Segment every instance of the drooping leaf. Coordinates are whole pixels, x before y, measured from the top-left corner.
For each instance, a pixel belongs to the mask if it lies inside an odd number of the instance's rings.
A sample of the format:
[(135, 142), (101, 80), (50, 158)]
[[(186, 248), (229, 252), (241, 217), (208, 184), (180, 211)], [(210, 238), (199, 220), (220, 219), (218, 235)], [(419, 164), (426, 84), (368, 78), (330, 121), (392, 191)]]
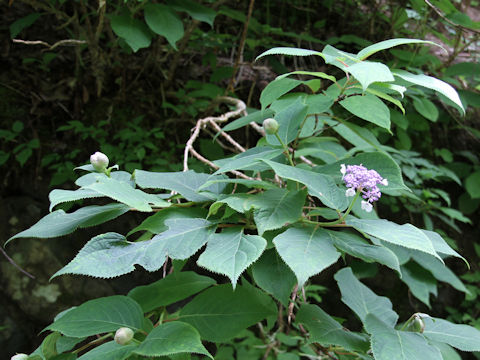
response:
[(347, 71), (357, 79), (365, 92), (369, 85), (375, 82), (389, 82), (395, 80), (389, 68), (385, 65), (381, 63), (375, 62), (365, 61), (361, 61), (363, 62), (356, 63), (348, 67)]
[(365, 352), (369, 349), (370, 345), (367, 337), (361, 334), (345, 330), (344, 327), (319, 307), (311, 304), (303, 304), (297, 314), (295, 319), (296, 321), (305, 325), (309, 331), (310, 335), (309, 342), (317, 342), (323, 345), (339, 345), (350, 351), (358, 351)]
[(235, 289), (237, 281), (244, 270), (260, 257), (267, 244), (266, 240), (260, 236), (254, 235), (244, 235), (242, 227), (226, 228), (220, 233), (213, 234), (208, 241), (206, 250), (202, 253), (197, 262), (198, 265), (216, 273), (225, 275), (231, 280), (233, 288)]
[(449, 344), (451, 346), (463, 351), (480, 351), (480, 330), (477, 329), (471, 326), (460, 324), (455, 324), (443, 319), (435, 318), (424, 318), (423, 320), (425, 324), (425, 329), (423, 333), (428, 339)]
[(145, 20), (150, 29), (157, 34), (165, 37), (171, 46), (175, 49), (177, 49), (176, 42), (183, 37), (184, 32), (183, 23), (175, 12), (167, 5), (148, 3), (144, 9)]
[(348, 205), (347, 199), (344, 192), (338, 188), (332, 178), (328, 176), (311, 171), (274, 162), (273, 161), (263, 160), (269, 166), (273, 169), (276, 174), (282, 178), (299, 182), (307, 186), (309, 194), (316, 197), (325, 205), (333, 209), (340, 210), (345, 209)]
[(171, 355), (183, 353), (193, 353), (205, 355), (213, 360), (213, 358), (202, 344), (199, 334), (195, 328), (188, 324), (180, 321), (174, 321), (161, 324), (152, 330), (145, 339), (134, 352), (143, 356), (154, 357)]
[(271, 82), (266, 86), (262, 92), (260, 97), (260, 101), (262, 108), (262, 110), (286, 93), (303, 83), (304, 82), (299, 80), (288, 78), (284, 78), (280, 79), (277, 79)]
[(364, 120), (368, 121), (377, 125), (390, 131), (390, 112), (387, 106), (377, 97), (368, 93), (363, 95), (350, 96), (338, 103), (352, 114)]
[[(301, 125), (307, 115), (308, 106), (299, 98), (286, 108), (279, 111), (275, 116), (275, 118), (279, 124), (278, 137), (282, 140), (283, 144), (287, 145), (293, 141), (297, 136)], [(267, 134), (266, 137), (268, 143), (272, 145), (281, 145), (281, 144), (275, 135)]]
[(191, 271), (181, 272), (175, 271), (164, 278), (148, 285), (138, 286), (131, 290), (127, 295), (134, 299), (142, 308), (145, 313), (149, 312), (157, 308), (175, 303), (199, 292), (215, 284), (215, 280), (211, 278), (197, 274)]
[(333, 82), (336, 82), (336, 78), (334, 76), (328, 75), (323, 72), (300, 71), (294, 71), (292, 72), (286, 73), (281, 75), (276, 78), (278, 80), (282, 79), (291, 75), (308, 75), (325, 79), (329, 80)]
[(400, 38), (391, 39), (379, 42), (371, 45), (361, 50), (357, 55), (358, 59), (363, 60), (377, 52), (397, 46), (407, 44), (421, 43), (434, 45), (443, 48), (439, 45), (433, 42), (429, 41), (416, 39)]
[(402, 280), (409, 288), (413, 296), (414, 296), (425, 304), (430, 308), (430, 293), (437, 297), (437, 284), (434, 277), (426, 270), (417, 264), (411, 262), (401, 266), (402, 274)]
[(302, 209), (305, 202), (306, 195), (306, 191), (290, 191), (286, 189), (276, 189), (268, 190), (256, 196), (251, 200), (250, 205), (254, 207), (254, 219), (260, 236), (266, 231), (269, 230), (279, 229), (287, 223), (293, 223), (299, 220), (302, 214)]
[(146, 24), (126, 14), (121, 15), (117, 15), (110, 18), (110, 22), (112, 29), (116, 35), (124, 39), (134, 52), (136, 52), (141, 48), (145, 48), (150, 46), (151, 40), (151, 34)]
[(186, 12), (194, 19), (208, 24), (213, 28), (213, 23), (216, 16), (216, 12), (212, 9), (203, 5), (198, 2), (190, 0), (169, 0), (168, 4), (178, 11), (182, 11)]
[(102, 206), (89, 206), (81, 208), (71, 213), (67, 213), (62, 210), (57, 210), (45, 216), (30, 228), (19, 233), (10, 238), (7, 243), (16, 238), (24, 238), (28, 237), (39, 238), (50, 238), (57, 237), (69, 234), (80, 228), (95, 226), (115, 218), (127, 212), (130, 208), (123, 204), (110, 204)]
[(399, 331), (384, 323), (379, 315), (372, 314), (368, 314), (366, 318), (366, 326), (367, 330), (371, 335), (371, 341), (373, 353), (376, 360), (410, 360), (420, 358), (423, 360), (438, 360), (442, 359), (442, 355), (438, 349), (428, 343), (424, 336), (416, 332)]
[(376, 295), (375, 293), (357, 279), (350, 268), (343, 268), (336, 273), (334, 277), (338, 284), (342, 295), (342, 301), (351, 309), (355, 312), (362, 322), (366, 325), (367, 315), (372, 314), (382, 319), (383, 323), (392, 327), (396, 324), (398, 317), (397, 313), (392, 310), (392, 303), (388, 298)]
[(173, 259), (186, 259), (193, 255), (196, 251), (205, 244), (215, 228), (211, 222), (203, 219), (187, 219), (171, 219), (164, 221), (169, 229), (155, 236), (150, 240), (135, 242), (128, 242), (124, 236), (116, 233), (108, 233), (97, 236), (90, 240), (70, 263), (56, 273), (53, 277), (64, 274), (78, 274), (106, 278), (116, 277), (134, 271), (136, 263), (149, 271), (156, 271), (162, 266), (167, 256)]
[(302, 228), (290, 228), (274, 238), (273, 242), (280, 256), (296, 275), (300, 288), (312, 276), (317, 274), (336, 262), (340, 256), (340, 254), (333, 245), (329, 235), (324, 228), (304, 227)]
[(68, 190), (58, 189), (53, 189), (49, 194), (50, 205), (49, 210), (51, 212), (53, 208), (57, 205), (62, 203), (76, 201), (85, 199), (90, 198), (103, 197), (104, 195), (97, 192), (93, 190), (87, 189)]
[(264, 252), (258, 261), (255, 262), (252, 267), (252, 274), (257, 285), (267, 292), (271, 294), (286, 307), (288, 306), (289, 298), (296, 281), (295, 275), (283, 261), (274, 249), (269, 249)]
[(277, 55), (298, 56), (308, 56), (315, 55), (322, 56), (321, 52), (305, 49), (297, 48), (281, 47), (277, 47), (268, 50), (259, 55), (255, 60), (256, 61), (262, 57), (269, 55)]
[(127, 296), (115, 295), (96, 299), (88, 301), (77, 307), (70, 310), (46, 328), (48, 330), (57, 331), (67, 336), (78, 337), (89, 336), (109, 332), (113, 332), (122, 327), (128, 327), (135, 331), (141, 329), (143, 321), (143, 312), (139, 304)]
[(459, 254), (447, 244), (445, 240), (436, 232), (425, 230), (421, 231), (428, 237), (437, 253), (444, 257), (453, 256), (461, 259), (465, 262), (468, 267), (470, 267), (466, 259)]
[[(255, 147), (247, 150), (243, 153), (237, 155), (226, 160), (229, 160), (221, 163), (216, 162), (221, 166), (214, 174), (224, 173), (233, 170), (237, 170), (258, 168), (258, 164), (261, 164), (261, 159), (271, 159), (276, 157), (284, 151), (280, 149), (274, 149), (270, 147), (265, 146)], [(262, 169), (258, 169), (259, 171)]]
[(224, 342), (232, 338), (248, 327), (268, 317), (276, 315), (276, 310), (274, 302), (267, 294), (253, 287), (238, 286), (234, 292), (230, 284), (226, 284), (210, 288), (198, 295), (180, 311), (180, 320), (188, 323), (194, 326), (200, 334), (202, 339), (215, 342)]
[(115, 341), (110, 341), (94, 348), (88, 352), (78, 358), (78, 360), (96, 360), (100, 359), (105, 360), (123, 360), (128, 358), (137, 347), (137, 344), (118, 345)]
[(256, 111), (249, 114), (245, 116), (228, 123), (227, 125), (222, 128), (222, 130), (227, 132), (241, 128), (253, 122), (260, 124), (262, 124), (265, 119), (273, 117), (274, 113), (272, 109), (266, 109), (262, 111)]

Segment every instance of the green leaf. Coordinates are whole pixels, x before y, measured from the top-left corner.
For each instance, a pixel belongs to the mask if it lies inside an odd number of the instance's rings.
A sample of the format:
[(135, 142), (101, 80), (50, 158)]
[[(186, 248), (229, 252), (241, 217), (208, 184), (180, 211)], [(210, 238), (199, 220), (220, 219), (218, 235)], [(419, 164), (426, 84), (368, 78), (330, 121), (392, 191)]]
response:
[(424, 336), (415, 332), (398, 331), (384, 323), (379, 315), (368, 314), (366, 319), (367, 329), (372, 336), (371, 341), (373, 353), (375, 360), (409, 360), (421, 358), (423, 360), (438, 360), (442, 359), (442, 355), (438, 349), (428, 343)]
[(411, 249), (420, 251), (434, 256), (440, 259), (435, 250), (428, 236), (421, 230), (410, 224), (399, 225), (384, 219), (375, 220), (357, 219), (347, 219), (346, 223), (361, 232), (373, 236), (390, 243)]
[(202, 5), (196, 1), (186, 0), (171, 0), (167, 3), (172, 6), (175, 10), (187, 12), (193, 19), (206, 23), (213, 27), (213, 23), (217, 13), (212, 9)]
[(480, 171), (476, 171), (468, 176), (465, 180), (465, 188), (472, 199), (476, 199), (480, 198)]
[(142, 22), (138, 20), (133, 18), (126, 14), (123, 15), (113, 16), (110, 18), (110, 22), (112, 29), (116, 35), (124, 39), (134, 52), (138, 51), (141, 48), (145, 48), (150, 46), (151, 40), (151, 34), (146, 25)]
[(322, 53), (324, 57), (326, 63), (333, 65), (345, 71), (348, 71), (348, 67), (352, 66), (361, 61), (356, 58), (356, 55), (336, 49), (336, 48), (330, 45), (326, 45), (323, 50)]
[(150, 205), (157, 207), (168, 207), (172, 204), (163, 200), (156, 195), (146, 193), (140, 190), (133, 188), (127, 183), (106, 177), (106, 178), (99, 179), (99, 181), (84, 187), (84, 189), (91, 190), (113, 199), (139, 211), (149, 212), (153, 211)]
[(224, 342), (234, 337), (248, 327), (268, 317), (276, 315), (276, 308), (272, 299), (263, 292), (258, 289), (252, 287), (238, 286), (234, 292), (230, 284), (225, 284), (208, 289), (198, 295), (180, 311), (180, 320), (188, 323), (194, 326), (199, 332), (202, 339), (215, 342)]
[(244, 235), (242, 227), (226, 228), (220, 233), (213, 234), (208, 241), (206, 250), (202, 253), (197, 262), (198, 265), (216, 273), (225, 275), (231, 280), (234, 290), (238, 279), (245, 269), (260, 257), (267, 244), (265, 239), (256, 235)]
[(38, 18), (42, 15), (39, 13), (30, 13), (30, 14), (17, 20), (11, 24), (9, 28), (10, 30), (10, 35), (11, 39), (13, 39), (24, 29), (29, 27), (38, 20)]
[(113, 332), (122, 327), (128, 327), (135, 331), (141, 329), (143, 321), (143, 312), (139, 304), (127, 296), (114, 295), (116, 296), (105, 297), (88, 301), (77, 307), (70, 310), (45, 329), (48, 330), (57, 331), (67, 336), (78, 337), (89, 336), (109, 332)]
[(283, 78), (281, 79), (277, 79), (271, 82), (266, 86), (262, 92), (260, 97), (260, 101), (262, 108), (262, 110), (272, 103), (280, 97), (299, 85), (303, 83), (303, 81), (287, 78)]
[(402, 281), (407, 284), (413, 296), (414, 296), (425, 304), (430, 308), (430, 301), (429, 303), (430, 294), (437, 296), (437, 284), (432, 274), (417, 264), (411, 262), (401, 267), (402, 273)]
[(276, 174), (282, 178), (299, 182), (307, 186), (309, 194), (318, 198), (325, 206), (338, 210), (343, 210), (348, 206), (348, 202), (344, 192), (338, 188), (332, 178), (328, 176), (307, 170), (304, 170), (299, 168), (281, 164), (266, 160), (262, 160), (274, 170)]
[(390, 131), (390, 112), (387, 106), (376, 96), (369, 94), (361, 95), (350, 96), (338, 103), (352, 114), (362, 119), (373, 123)]
[(252, 267), (252, 273), (256, 284), (264, 290), (272, 295), (286, 307), (288, 306), (290, 296), (293, 288), (296, 283), (296, 279), (294, 274), (290, 269), (283, 261), (274, 249), (267, 249), (262, 255), (259, 260), (254, 263)]
[(328, 232), (322, 228), (305, 227), (303, 228), (290, 228), (274, 238), (273, 242), (279, 254), (285, 262), (294, 272), (298, 280), (299, 287), (302, 287), (307, 280), (312, 276), (317, 274), (336, 262), (340, 256), (340, 254), (333, 245)]
[(268, 190), (254, 197), (250, 203), (254, 208), (254, 219), (260, 236), (266, 231), (278, 229), (289, 223), (295, 223), (301, 218), (303, 206), (305, 202), (306, 195), (306, 191), (290, 191), (286, 189), (276, 189)]
[(191, 170), (184, 172), (151, 172), (140, 170), (135, 170), (135, 180), (138, 186), (143, 188), (160, 189), (165, 189), (178, 192), (186, 199), (190, 201), (200, 202), (205, 201), (210, 201), (215, 198), (215, 195), (221, 193), (226, 185), (218, 184), (203, 189), (203, 192), (199, 193), (199, 187), (203, 185), (206, 181), (216, 179), (209, 174), (197, 173)]
[(397, 99), (382, 91), (376, 89), (370, 88), (365, 91), (380, 98), (390, 102), (397, 106), (402, 112), (404, 114), (405, 114), (405, 110), (401, 102)]
[(49, 194), (50, 205), (49, 210), (51, 212), (53, 208), (57, 205), (62, 203), (76, 201), (91, 198), (103, 197), (104, 195), (97, 192), (93, 190), (85, 189), (69, 190), (57, 189), (53, 189)]
[(356, 56), (361, 60), (363, 60), (377, 52), (397, 46), (407, 44), (421, 43), (434, 45), (439, 47), (443, 49), (443, 47), (435, 43), (430, 41), (414, 39), (402, 38), (395, 39), (391, 39), (379, 42), (369, 46), (361, 50)]
[(16, 238), (24, 238), (28, 237), (39, 238), (49, 238), (58, 237), (69, 234), (80, 228), (95, 226), (115, 218), (127, 212), (130, 208), (123, 204), (110, 204), (102, 206), (89, 206), (81, 208), (71, 213), (66, 213), (62, 210), (57, 210), (45, 216), (30, 228), (19, 233), (10, 238), (7, 243)]
[[(287, 145), (294, 140), (295, 140), (299, 132), (300, 126), (304, 120), (307, 115), (308, 107), (299, 97), (294, 103), (284, 109), (280, 111), (275, 115), (275, 119), (279, 123), (278, 135), (284, 144)], [(266, 137), (268, 143), (272, 145), (281, 145), (279, 141), (276, 136), (271, 134), (267, 134)]]
[(176, 42), (183, 37), (184, 33), (183, 23), (175, 12), (168, 6), (157, 4), (148, 3), (144, 9), (145, 20), (150, 29), (155, 33), (159, 35), (164, 36), (172, 47), (177, 51)]
[(321, 52), (305, 49), (297, 48), (281, 47), (277, 47), (268, 50), (264, 52), (260, 55), (256, 57), (255, 61), (256, 61), (262, 57), (270, 55), (277, 55), (298, 56), (308, 56), (315, 55), (322, 56)]
[(437, 121), (439, 116), (439, 112), (437, 108), (434, 103), (427, 99), (422, 97), (420, 98), (415, 97), (413, 100), (414, 109), (424, 117), (429, 120), (433, 122)]
[(96, 360), (100, 359), (105, 360), (123, 360), (128, 358), (137, 347), (135, 344), (119, 345), (115, 341), (111, 341), (94, 348), (88, 352), (78, 358), (78, 360)]
[(205, 276), (199, 275), (192, 271), (181, 272), (175, 271), (164, 278), (150, 284), (136, 287), (129, 292), (128, 296), (134, 299), (141, 306), (144, 313), (149, 312), (157, 308), (169, 305), (175, 303), (199, 292), (215, 284), (215, 280)]
[(228, 161), (217, 170), (214, 174), (224, 173), (233, 170), (237, 170), (254, 168), (258, 168), (258, 164), (261, 164), (261, 159), (271, 159), (283, 153), (283, 149), (273, 149), (270, 147), (264, 147), (260, 146), (249, 149), (243, 153), (237, 155), (231, 158), (227, 159)]
[(369, 263), (377, 262), (381, 264), (385, 265), (401, 274), (399, 261), (395, 254), (389, 249), (383, 246), (369, 244), (362, 238), (350, 232), (336, 231), (328, 231), (329, 234), (334, 245), (340, 250)]
[(243, 127), (247, 125), (252, 122), (255, 122), (261, 125), (265, 119), (273, 117), (274, 113), (271, 109), (266, 109), (264, 110), (256, 111), (249, 114), (245, 116), (228, 123), (222, 130), (226, 132), (238, 129)]
[(366, 90), (369, 85), (375, 82), (390, 82), (395, 80), (395, 79), (387, 66), (381, 63), (375, 62), (363, 61), (352, 65), (347, 68), (347, 71), (357, 79), (361, 85), (364, 91)]
[(316, 77), (329, 80), (333, 82), (336, 82), (336, 78), (334, 76), (328, 75), (323, 72), (319, 72), (301, 71), (294, 71), (292, 72), (286, 73), (281, 75), (276, 78), (276, 80), (278, 80), (282, 79), (291, 75), (307, 75)]
[(436, 341), (449, 344), (451, 346), (463, 351), (480, 351), (480, 330), (468, 325), (456, 324), (449, 322), (449, 321), (437, 318), (424, 318), (425, 328), (423, 334), (430, 340)]
[(164, 356), (183, 353), (193, 353), (205, 355), (213, 360), (213, 358), (201, 343), (200, 336), (195, 328), (188, 324), (180, 321), (175, 321), (161, 324), (152, 330), (145, 339), (134, 352), (138, 354), (151, 357)]
[[(355, 312), (362, 322), (366, 325), (367, 315), (372, 314), (382, 319), (385, 325), (386, 324), (393, 327), (399, 318), (396, 312), (392, 310), (392, 303), (388, 298), (377, 295), (357, 279), (350, 268), (343, 268), (336, 273), (334, 277), (338, 284), (342, 295), (342, 301), (351, 309)], [(365, 328), (369, 331), (368, 327)]]
[[(102, 173), (92, 172), (84, 175), (78, 178), (75, 182), (76, 185), (80, 187), (84, 187), (92, 184), (108, 177)], [(135, 187), (135, 184), (132, 178), (131, 174), (125, 171), (113, 171), (110, 173), (110, 177), (118, 181), (126, 182), (132, 186), (130, 187)], [(93, 165), (92, 170), (93, 172)], [(87, 165), (90, 166), (92, 165)]]
[(392, 70), (393, 75), (399, 77), (408, 82), (431, 89), (440, 93), (445, 96), (450, 100), (457, 105), (462, 114), (465, 115), (465, 111), (458, 95), (455, 89), (450, 85), (436, 78), (422, 74), (417, 75), (408, 72), (404, 70)]
[(124, 236), (116, 233), (108, 233), (96, 236), (87, 243), (70, 263), (53, 275), (55, 277), (64, 274), (78, 274), (104, 278), (111, 278), (131, 272), (135, 269), (134, 264), (142, 265), (147, 271), (155, 271), (161, 268), (167, 256), (173, 259), (186, 259), (192, 255), (205, 244), (214, 230), (213, 224), (203, 219), (169, 219), (164, 222), (170, 229), (155, 236), (150, 240), (135, 242), (128, 242)]
[(303, 304), (296, 315), (295, 321), (305, 325), (309, 331), (310, 335), (309, 342), (316, 342), (325, 345), (336, 345), (341, 346), (348, 350), (365, 352), (369, 349), (370, 345), (366, 336), (356, 333), (348, 331), (339, 323), (319, 307), (315, 305), (307, 304)]
[(464, 258), (448, 245), (444, 239), (436, 232), (425, 230), (421, 231), (428, 237), (432, 244), (436, 252), (443, 257), (453, 256), (461, 259), (465, 262), (468, 267), (470, 267), (466, 259)]

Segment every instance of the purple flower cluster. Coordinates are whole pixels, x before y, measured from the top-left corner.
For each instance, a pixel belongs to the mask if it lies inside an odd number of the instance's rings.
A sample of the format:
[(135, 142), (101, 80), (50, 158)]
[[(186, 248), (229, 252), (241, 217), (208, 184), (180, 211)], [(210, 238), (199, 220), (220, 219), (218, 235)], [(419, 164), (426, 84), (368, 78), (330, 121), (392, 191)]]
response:
[(345, 166), (345, 164), (341, 164), (341, 168), (340, 170), (343, 176), (342, 178), (344, 181), (347, 188), (346, 192), (346, 196), (354, 196), (357, 190), (361, 191), (363, 199), (361, 205), (362, 209), (368, 212), (372, 211), (372, 203), (381, 197), (381, 192), (377, 185), (381, 184), (388, 187), (388, 181), (380, 176), (376, 170), (369, 170), (365, 167), (361, 165), (351, 165)]

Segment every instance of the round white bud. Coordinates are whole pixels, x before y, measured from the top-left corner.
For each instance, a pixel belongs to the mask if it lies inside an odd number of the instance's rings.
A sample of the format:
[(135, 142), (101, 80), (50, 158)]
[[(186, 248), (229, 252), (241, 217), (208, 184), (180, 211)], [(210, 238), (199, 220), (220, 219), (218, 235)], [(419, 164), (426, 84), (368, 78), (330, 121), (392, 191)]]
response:
[(102, 153), (97, 151), (92, 155), (90, 157), (90, 161), (95, 170), (99, 172), (104, 172), (107, 168), (109, 163), (109, 159), (106, 155)]
[(278, 122), (274, 119), (272, 118), (268, 118), (263, 121), (263, 127), (266, 133), (272, 135), (278, 132), (279, 126)]
[(117, 330), (114, 337), (115, 342), (121, 345), (123, 345), (127, 344), (132, 340), (134, 333), (135, 332), (131, 329), (126, 327), (122, 327)]
[(11, 357), (11, 360), (24, 360), (28, 359), (28, 355), (23, 353), (19, 353), (21, 354), (17, 354)]

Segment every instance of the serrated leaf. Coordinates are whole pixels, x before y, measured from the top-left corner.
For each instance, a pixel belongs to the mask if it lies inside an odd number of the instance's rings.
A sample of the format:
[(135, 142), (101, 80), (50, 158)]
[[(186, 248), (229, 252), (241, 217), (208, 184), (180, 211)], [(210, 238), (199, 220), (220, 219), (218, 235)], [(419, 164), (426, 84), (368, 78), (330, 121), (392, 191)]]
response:
[[(396, 324), (398, 317), (397, 313), (392, 310), (392, 303), (388, 298), (376, 295), (375, 293), (359, 281), (354, 275), (351, 268), (343, 268), (336, 273), (334, 277), (338, 284), (342, 295), (342, 301), (351, 309), (355, 312), (362, 322), (366, 325), (367, 315), (372, 314), (382, 319), (383, 323), (392, 327)], [(368, 327), (365, 328), (369, 331)]]
[(232, 178), (225, 178), (227, 179), (209, 180), (203, 185), (199, 188), (200, 190), (211, 185), (219, 183), (228, 184), (236, 184), (245, 186), (249, 188), (272, 189), (277, 188), (277, 186), (270, 182), (259, 180), (240, 179)]
[(231, 280), (234, 290), (238, 279), (245, 269), (260, 257), (267, 244), (265, 239), (256, 235), (245, 235), (241, 227), (235, 228), (229, 228), (225, 229), (220, 233), (213, 234), (208, 241), (207, 248), (200, 256), (197, 262), (198, 265), (216, 273), (225, 275)]
[(407, 44), (421, 43), (434, 45), (439, 47), (443, 49), (440, 45), (430, 41), (414, 39), (402, 38), (397, 38), (395, 39), (391, 39), (379, 42), (371, 45), (361, 50), (357, 55), (358, 59), (363, 60), (377, 52), (397, 46)]
[(276, 189), (268, 190), (252, 198), (249, 204), (254, 207), (254, 220), (258, 230), (259, 235), (262, 235), (265, 231), (278, 229), (284, 226), (285, 224), (297, 222), (301, 217), (306, 195), (306, 191), (290, 191), (286, 189)]
[(303, 81), (294, 79), (286, 78), (277, 79), (269, 83), (263, 90), (260, 97), (260, 101), (262, 108), (262, 110), (286, 93), (303, 83)]
[[(107, 178), (106, 174), (94, 172), (93, 173), (89, 173), (82, 176), (78, 178), (75, 182), (76, 186), (83, 187), (92, 184), (103, 179)], [(114, 171), (110, 173), (110, 177), (118, 181), (122, 181), (128, 183), (131, 187), (135, 187), (135, 184), (130, 173), (123, 171)]]
[(135, 344), (119, 345), (114, 341), (110, 341), (94, 348), (88, 352), (78, 358), (78, 360), (96, 360), (100, 359), (105, 360), (123, 360), (128, 358), (138, 346)]
[(336, 262), (340, 256), (340, 254), (333, 245), (327, 231), (322, 228), (305, 227), (303, 228), (290, 228), (272, 240), (280, 256), (296, 275), (300, 288), (312, 276), (317, 274)]
[(224, 173), (233, 170), (241, 170), (246, 168), (255, 167), (260, 164), (262, 159), (271, 159), (279, 155), (284, 151), (281, 149), (274, 149), (270, 147), (256, 147), (249, 149), (243, 153), (228, 159), (228, 161), (217, 170), (214, 174)]
[(170, 7), (160, 4), (156, 4), (148, 3), (144, 9), (145, 20), (150, 29), (155, 33), (159, 35), (164, 36), (172, 47), (177, 51), (176, 42), (182, 38), (184, 33), (183, 23), (175, 12)]
[(161, 268), (167, 256), (173, 259), (187, 259), (206, 243), (215, 228), (211, 222), (203, 219), (187, 219), (171, 219), (164, 221), (169, 229), (155, 236), (150, 240), (135, 242), (128, 242), (124, 236), (116, 233), (108, 233), (97, 236), (90, 240), (70, 263), (56, 273), (53, 277), (64, 274), (78, 274), (104, 278), (111, 278), (131, 272), (135, 269), (134, 265), (140, 265), (149, 271), (155, 271)]
[(245, 116), (228, 123), (227, 125), (222, 128), (222, 130), (227, 132), (241, 128), (251, 123), (251, 122), (255, 122), (261, 125), (265, 119), (273, 117), (274, 113), (271, 109), (266, 109), (264, 110), (256, 111), (249, 114)]
[(272, 299), (266, 294), (258, 289), (252, 287), (238, 286), (234, 292), (230, 284), (225, 284), (208, 289), (198, 295), (180, 311), (180, 320), (188, 323), (195, 327), (199, 332), (202, 339), (215, 342), (224, 342), (234, 337), (248, 327), (268, 317), (276, 315), (276, 308)]
[(208, 174), (201, 173), (197, 173), (191, 170), (184, 172), (151, 172), (140, 170), (135, 170), (135, 180), (138, 186), (143, 188), (160, 189), (164, 189), (178, 192), (186, 199), (190, 201), (200, 202), (205, 201), (210, 201), (215, 198), (215, 195), (221, 193), (226, 185), (220, 184), (216, 184), (202, 190), (204, 191), (200, 193), (198, 189), (207, 181), (215, 178)]
[(326, 63), (333, 65), (345, 71), (351, 66), (361, 61), (355, 57), (357, 55), (343, 51), (339, 50), (334, 47), (330, 45), (326, 45), (322, 51), (324, 58)]
[(53, 208), (57, 205), (62, 203), (76, 201), (91, 198), (103, 197), (104, 195), (97, 192), (93, 190), (85, 189), (69, 190), (57, 189), (53, 189), (49, 194), (50, 205), (49, 210), (51, 212)]
[(471, 326), (460, 324), (455, 324), (443, 319), (427, 317), (423, 319), (425, 326), (424, 335), (430, 340), (436, 341), (449, 344), (451, 346), (463, 351), (480, 351), (480, 331), (477, 329)]
[(102, 206), (89, 206), (81, 208), (71, 213), (67, 213), (62, 210), (57, 210), (45, 216), (30, 228), (19, 233), (10, 238), (7, 243), (16, 238), (24, 238), (28, 237), (39, 238), (49, 238), (58, 237), (69, 234), (80, 228), (95, 226), (115, 218), (127, 212), (130, 208), (123, 204), (110, 204)]
[(151, 40), (151, 34), (146, 25), (142, 22), (138, 20), (133, 18), (126, 14), (123, 15), (113, 16), (110, 18), (110, 22), (112, 29), (116, 35), (124, 39), (134, 52), (138, 51), (141, 48), (145, 48), (150, 46)]
[(213, 358), (201, 343), (200, 336), (195, 328), (188, 324), (180, 321), (175, 321), (161, 324), (152, 330), (145, 339), (134, 352), (141, 355), (153, 357), (170, 355), (184, 353), (193, 353), (205, 355), (213, 360)]
[(457, 92), (451, 85), (436, 78), (422, 74), (417, 75), (408, 72), (404, 70), (392, 70), (393, 75), (399, 77), (408, 82), (428, 88), (438, 92), (445, 96), (450, 100), (457, 105), (462, 114), (465, 115), (465, 111), (462, 103)]
[(375, 124), (390, 131), (390, 112), (387, 106), (376, 96), (370, 94), (350, 96), (338, 103), (352, 114), (362, 119)]
[(470, 269), (470, 266), (466, 259), (459, 254), (447, 244), (445, 240), (436, 232), (425, 230), (421, 230), (430, 240), (436, 252), (441, 255), (445, 257), (452, 256), (462, 259)]
[(192, 271), (180, 272), (175, 271), (164, 278), (150, 284), (136, 287), (129, 292), (128, 296), (134, 299), (142, 308), (145, 313), (149, 312), (157, 308), (175, 303), (199, 292), (215, 284), (215, 280), (205, 276), (199, 275)]
[(375, 262), (385, 265), (401, 274), (399, 261), (394, 252), (387, 248), (382, 246), (369, 244), (362, 238), (349, 232), (335, 231), (328, 231), (334, 245), (339, 249), (353, 256), (370, 263)]
[(345, 192), (339, 189), (331, 177), (311, 171), (298, 168), (266, 160), (262, 161), (272, 168), (276, 174), (282, 178), (299, 182), (307, 186), (309, 194), (318, 198), (325, 206), (338, 210), (342, 210), (346, 208), (348, 204)]
[(432, 274), (417, 264), (411, 262), (406, 264), (401, 267), (402, 273), (402, 280), (409, 288), (413, 296), (414, 296), (425, 304), (430, 308), (430, 303), (429, 299), (431, 294), (437, 297), (437, 284)]
[(369, 85), (375, 82), (390, 82), (395, 80), (395, 79), (389, 68), (385, 65), (381, 63), (376, 62), (362, 61), (363, 62), (356, 63), (348, 67), (347, 71), (357, 79), (365, 92)]
[(265, 56), (272, 55), (277, 55), (298, 56), (308, 56), (315, 55), (322, 56), (321, 52), (305, 49), (297, 48), (281, 47), (277, 47), (268, 50), (256, 57), (255, 61)]
[(429, 238), (425, 235), (423, 231), (410, 224), (399, 225), (384, 219), (373, 220), (361, 219), (355, 219), (347, 219), (346, 223), (359, 231), (378, 238), (390, 243), (411, 249), (421, 251), (434, 256), (440, 259), (433, 246)]
[(365, 90), (367, 92), (378, 97), (382, 99), (390, 102), (395, 105), (401, 110), (403, 114), (405, 114), (405, 110), (401, 102), (397, 99), (382, 91), (376, 90), (378, 89), (369, 88)]
[(197, 2), (189, 0), (169, 0), (168, 4), (172, 6), (175, 10), (180, 11), (184, 11), (188, 13), (193, 19), (206, 23), (213, 27), (213, 23), (217, 13), (212, 9), (208, 7), (204, 6)]
[(77, 307), (70, 310), (45, 329), (48, 330), (57, 331), (67, 336), (78, 337), (88, 336), (115, 331), (121, 327), (128, 327), (135, 331), (141, 329), (143, 321), (143, 313), (141, 307), (133, 300), (126, 296), (114, 295), (116, 296), (104, 297), (88, 301)]
[[(307, 117), (308, 106), (303, 102), (301, 98), (299, 98), (286, 108), (281, 110), (275, 115), (275, 120), (279, 123), (278, 136), (286, 146), (287, 145), (297, 138), (300, 129), (300, 125), (304, 122), (306, 115)], [(266, 134), (267, 142), (272, 145), (281, 145), (281, 144), (275, 135), (270, 134)]]
[(286, 73), (281, 75), (276, 78), (278, 80), (285, 78), (291, 75), (308, 75), (320, 78), (329, 80), (333, 82), (336, 82), (336, 78), (334, 76), (328, 75), (323, 72), (300, 71), (294, 71), (292, 72)]
[(290, 269), (283, 261), (274, 249), (269, 249), (264, 252), (258, 261), (253, 264), (252, 269), (253, 278), (258, 286), (267, 292), (271, 294), (286, 307), (288, 306), (290, 296), (293, 288), (296, 283), (296, 279), (294, 274)]
[(420, 356), (422, 360), (438, 360), (442, 359), (442, 355), (438, 349), (428, 343), (424, 336), (415, 332), (398, 331), (384, 323), (379, 315), (368, 314), (366, 318), (367, 331), (372, 335), (371, 340), (373, 354), (376, 360), (409, 360), (416, 359)]
[(350, 351), (358, 351), (365, 352), (369, 349), (370, 345), (367, 337), (363, 335), (345, 330), (344, 327), (319, 307), (315, 305), (307, 304), (303, 304), (296, 315), (295, 321), (305, 325), (310, 332), (309, 342), (316, 342), (325, 345), (339, 345)]

